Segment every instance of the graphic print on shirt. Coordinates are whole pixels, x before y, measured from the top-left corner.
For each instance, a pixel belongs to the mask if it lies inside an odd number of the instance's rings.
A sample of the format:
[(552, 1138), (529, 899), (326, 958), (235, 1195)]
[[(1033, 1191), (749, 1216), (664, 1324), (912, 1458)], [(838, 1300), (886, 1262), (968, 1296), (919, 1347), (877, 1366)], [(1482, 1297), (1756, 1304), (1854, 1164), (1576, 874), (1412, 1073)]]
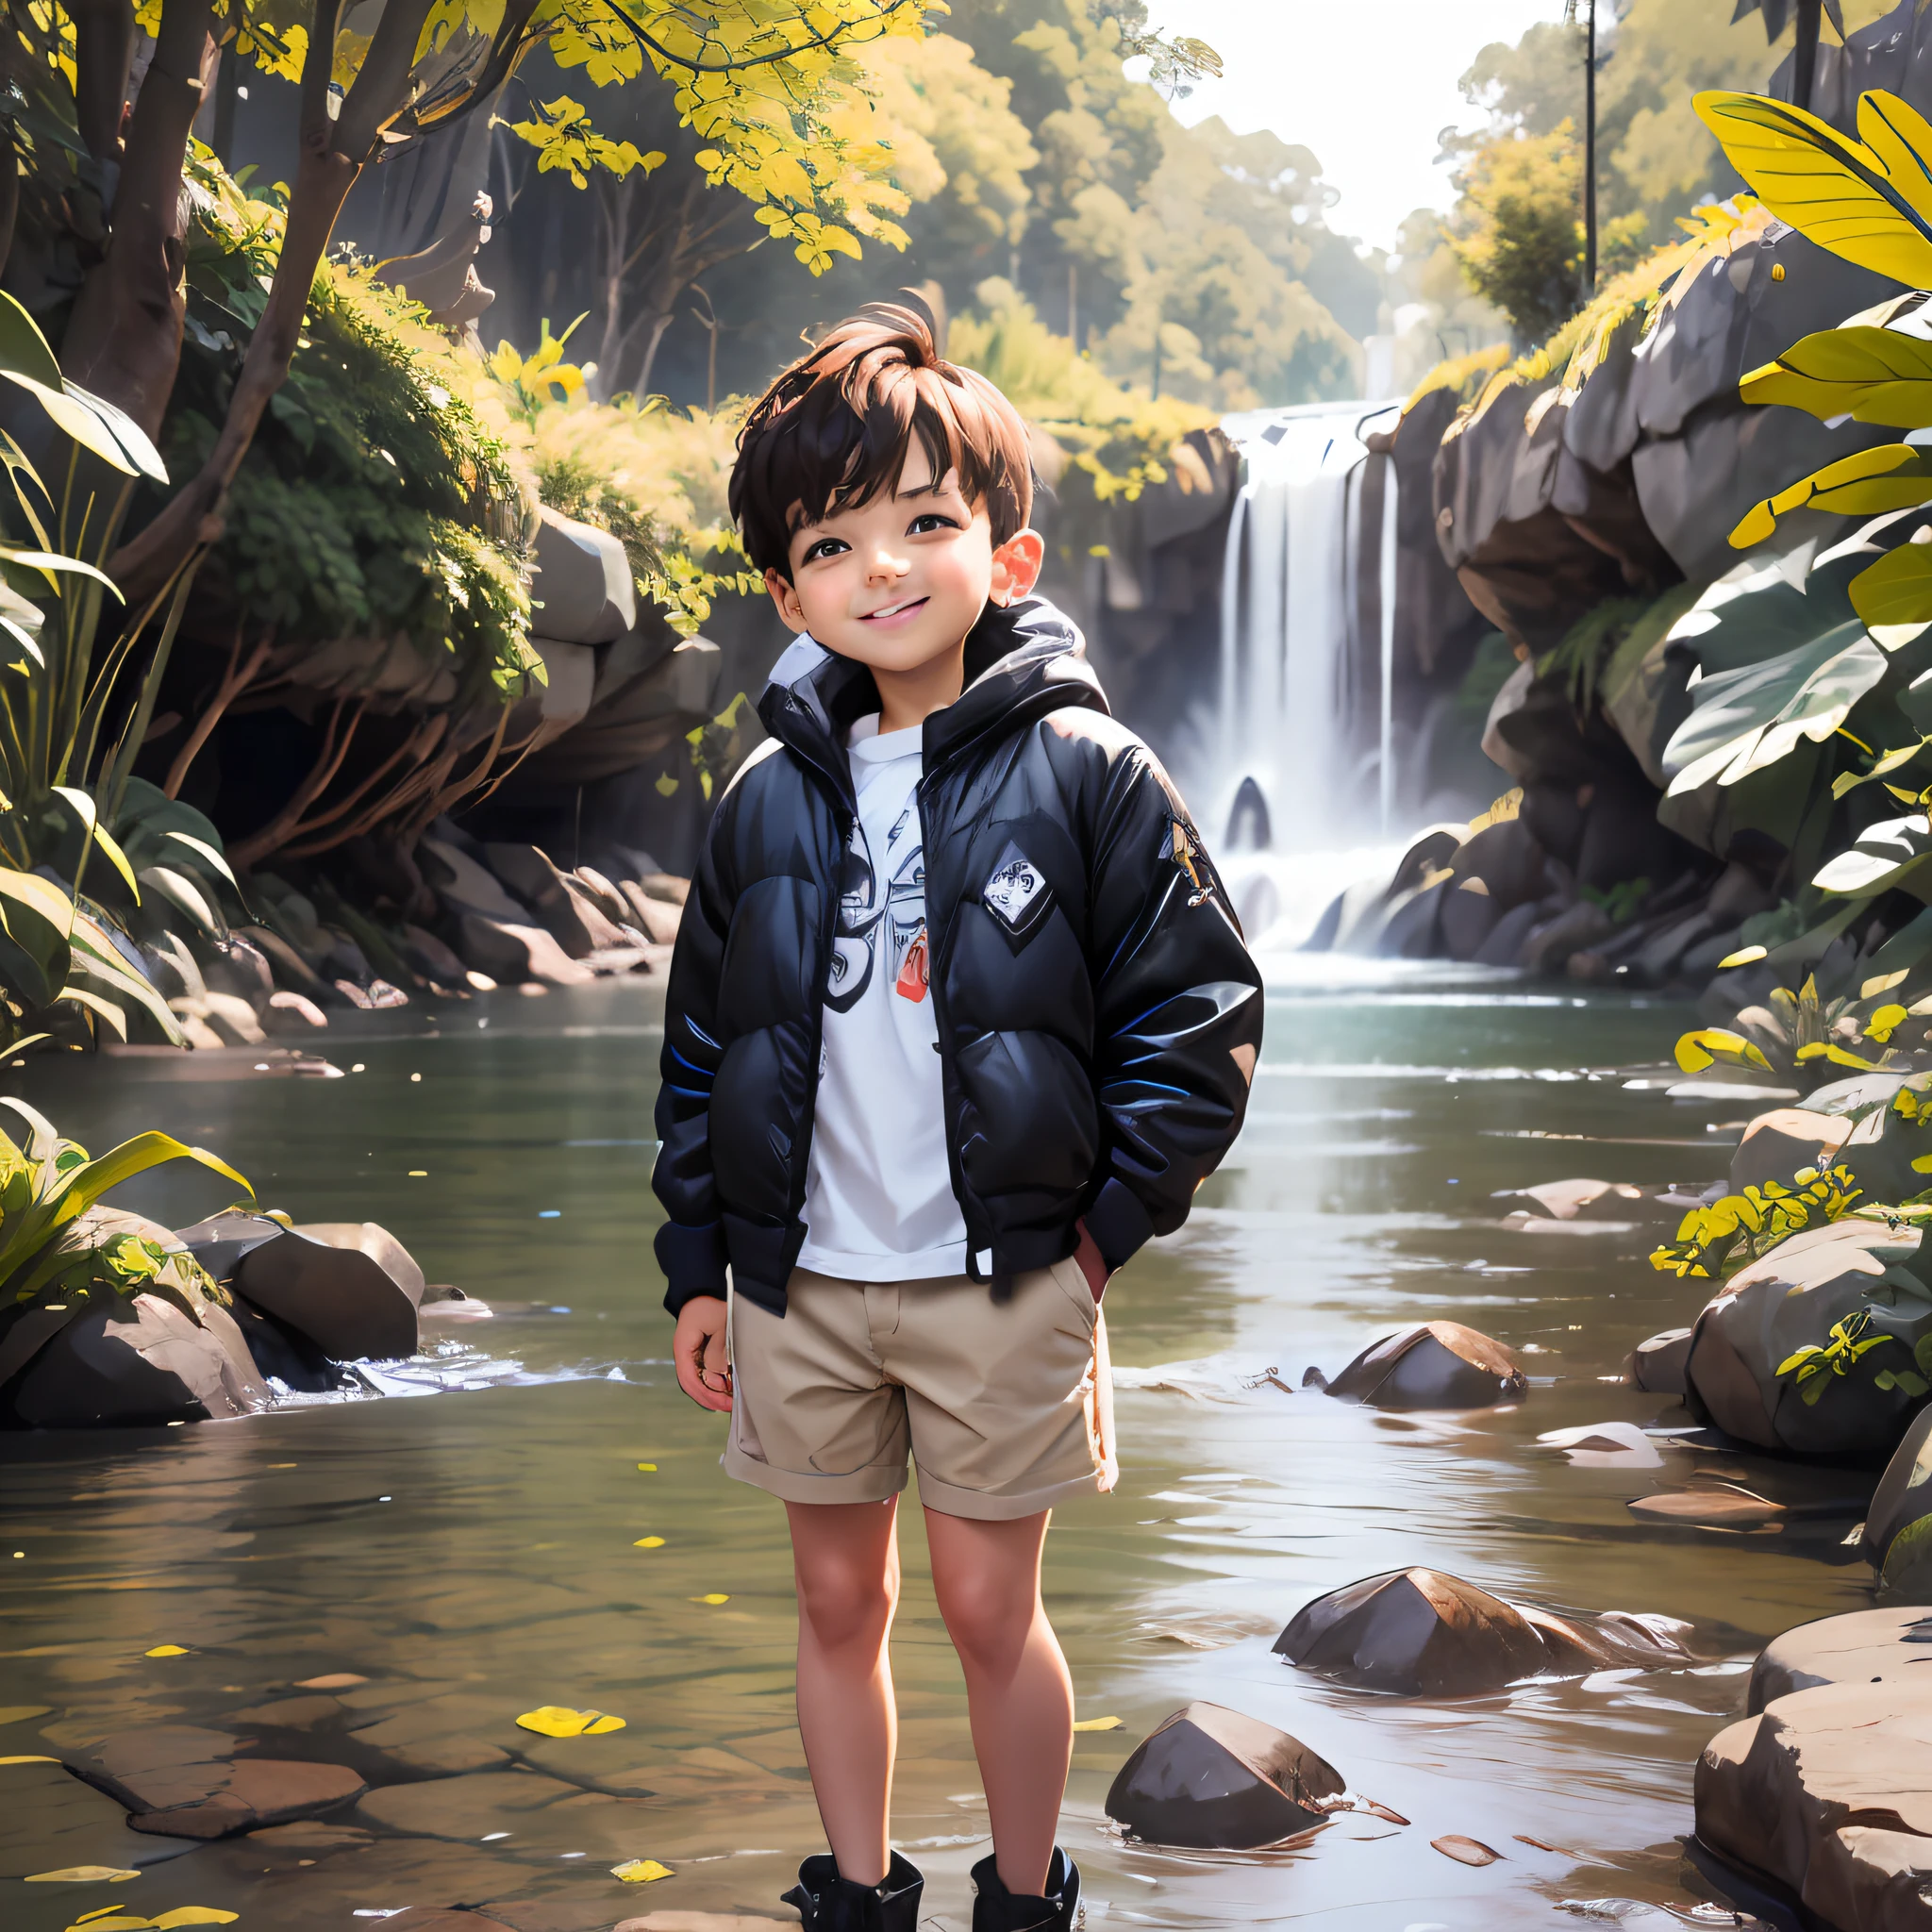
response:
[[(841, 906), (825, 1003), (834, 1011), (849, 1012), (871, 985), (881, 942), (885, 945), (885, 974), (908, 998), (924, 997), (924, 890), (923, 846), (916, 808), (908, 805), (889, 829), (883, 865), (874, 868), (861, 824), (855, 820), (841, 883)], [(907, 975), (908, 957), (913, 958), (918, 991), (909, 991)], [(887, 881), (882, 901), (876, 884), (881, 874)]]

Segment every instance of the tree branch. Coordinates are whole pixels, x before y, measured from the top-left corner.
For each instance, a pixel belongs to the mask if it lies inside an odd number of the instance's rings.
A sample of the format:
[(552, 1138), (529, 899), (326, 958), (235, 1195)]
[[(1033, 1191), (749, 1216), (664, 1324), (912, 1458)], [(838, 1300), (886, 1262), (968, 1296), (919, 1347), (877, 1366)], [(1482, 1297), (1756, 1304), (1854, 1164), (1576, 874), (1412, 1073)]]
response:
[(214, 696), (193, 726), (184, 745), (172, 763), (162, 789), (169, 798), (177, 798), (191, 765), (238, 695), (249, 686), (268, 661), (273, 650), (273, 638), (261, 641), (250, 654), (245, 664), (241, 663), (242, 633), (239, 625), (226, 670), (218, 683)]

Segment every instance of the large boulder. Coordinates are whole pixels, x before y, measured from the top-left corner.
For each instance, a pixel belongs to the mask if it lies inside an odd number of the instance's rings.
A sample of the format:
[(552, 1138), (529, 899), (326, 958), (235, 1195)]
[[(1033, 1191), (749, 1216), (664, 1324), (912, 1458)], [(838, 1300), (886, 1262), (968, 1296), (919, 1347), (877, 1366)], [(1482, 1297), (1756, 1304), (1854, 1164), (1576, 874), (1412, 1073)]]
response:
[(593, 952), (632, 943), (632, 936), (624, 929), (625, 922), (616, 920), (583, 881), (557, 867), (539, 847), (507, 842), (486, 845), (485, 854), (491, 870), (531, 906), (538, 919), (572, 959), (583, 959)]
[(1291, 1664), (1335, 1677), (1354, 1687), (1413, 1696), (1447, 1696), (1490, 1693), (1524, 1677), (1580, 1674), (1612, 1666), (1655, 1666), (1686, 1658), (1681, 1626), (1658, 1618), (1614, 1611), (1597, 1617), (1567, 1616), (1507, 1602), (1455, 1576), (1419, 1567), (1369, 1577), (1313, 1601), (1291, 1620), (1272, 1648)]
[(161, 1294), (140, 1292), (125, 1298), (101, 1299), (71, 1316), (58, 1310), (62, 1325), (45, 1336), (11, 1386), (9, 1407), (13, 1421), (28, 1427), (139, 1426), (241, 1416), (264, 1407), (271, 1397), (231, 1317), (218, 1306), (204, 1307), (198, 1319)]
[(423, 1272), (391, 1235), (372, 1224), (320, 1224), (307, 1230), (281, 1229), (275, 1239), (249, 1247), (236, 1264), (233, 1279), (240, 1294), (313, 1343), (331, 1360), (392, 1359), (414, 1355), (418, 1345), (417, 1306), (424, 1289)]
[(500, 920), (478, 912), (459, 911), (456, 924), (456, 949), (470, 967), (501, 983), (538, 982), (556, 985), (589, 984), (595, 976), (592, 969), (573, 959), (545, 927), (529, 924), (527, 914), (517, 920)]
[(190, 1726), (159, 1725), (112, 1735), (73, 1759), (71, 1770), (125, 1806), (134, 1831), (206, 1840), (325, 1812), (357, 1798), (367, 1787), (351, 1769), (325, 1763), (282, 1761), (236, 1756), (236, 1741), (229, 1734)]
[(614, 642), (637, 624), (635, 585), (629, 562), (622, 542), (609, 532), (580, 523), (546, 507), (540, 510), (541, 521), (534, 546), (533, 604), (536, 608), (532, 628), (544, 637), (585, 646)]
[(1700, 1756), (1694, 1782), (1696, 1838), (1721, 1857), (1790, 1890), (1817, 1923), (1849, 1932), (1922, 1932), (1932, 1925), (1932, 1699), (1911, 1678), (1828, 1685), (1790, 1692), (1716, 1736)]
[(1526, 1377), (1512, 1355), (1499, 1342), (1459, 1323), (1435, 1321), (1419, 1324), (1384, 1338), (1360, 1354), (1324, 1388), (1331, 1396), (1382, 1408), (1404, 1409), (1478, 1407), (1522, 1399), (1527, 1389)]
[(1322, 1801), (1341, 1795), (1345, 1782), (1338, 1772), (1300, 1740), (1255, 1718), (1198, 1701), (1171, 1715), (1145, 1739), (1122, 1766), (1105, 1799), (1107, 1814), (1141, 1840), (1156, 1844), (1243, 1849), (1274, 1843), (1323, 1822), (1327, 1812)]
[(1890, 1458), (1871, 1499), (1861, 1538), (1861, 1551), (1879, 1574), (1882, 1585), (1890, 1590), (1932, 1598), (1932, 1407), (1919, 1411)]
[(1842, 1221), (1795, 1235), (1738, 1273), (1698, 1316), (1685, 1365), (1687, 1407), (1701, 1420), (1762, 1448), (1809, 1455), (1887, 1455), (1895, 1448), (1932, 1384), (1932, 1298), (1899, 1263), (1917, 1257), (1918, 1230), (1865, 1221)]
[(1691, 1328), (1674, 1328), (1659, 1333), (1641, 1342), (1626, 1360), (1625, 1374), (1636, 1387), (1647, 1392), (1682, 1396), (1686, 1389), (1686, 1373), (1692, 1332)]
[(1747, 1695), (1746, 1713), (1757, 1714), (1776, 1699), (1821, 1685), (1890, 1683), (1915, 1685), (1924, 1681), (1924, 1667), (1932, 1657), (1932, 1611), (1922, 1606), (1892, 1607), (1822, 1618), (1786, 1630), (1766, 1646), (1754, 1664)]

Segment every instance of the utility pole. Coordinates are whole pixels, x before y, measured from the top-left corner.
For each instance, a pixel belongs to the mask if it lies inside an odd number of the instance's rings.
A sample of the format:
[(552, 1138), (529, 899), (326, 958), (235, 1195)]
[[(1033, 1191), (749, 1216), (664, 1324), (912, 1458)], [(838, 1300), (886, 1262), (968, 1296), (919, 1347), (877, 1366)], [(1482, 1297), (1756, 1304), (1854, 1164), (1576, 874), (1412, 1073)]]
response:
[(1596, 0), (1589, 0), (1586, 28), (1584, 202), (1585, 236), (1584, 294), (1587, 300), (1595, 294), (1597, 274), (1596, 136)]
[(1795, 40), (1793, 58), (1793, 104), (1801, 109), (1810, 111), (1812, 107), (1821, 28), (1822, 0), (1797, 0), (1795, 15)]

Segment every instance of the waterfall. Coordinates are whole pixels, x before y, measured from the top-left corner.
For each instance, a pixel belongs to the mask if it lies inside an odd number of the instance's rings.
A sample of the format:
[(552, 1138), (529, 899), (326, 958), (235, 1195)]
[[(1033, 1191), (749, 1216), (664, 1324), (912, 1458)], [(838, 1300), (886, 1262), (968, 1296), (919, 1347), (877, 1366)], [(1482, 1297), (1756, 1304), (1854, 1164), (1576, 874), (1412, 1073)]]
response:
[[(1316, 879), (1348, 861), (1340, 848), (1391, 835), (1399, 809), (1392, 703), (1395, 506), (1392, 464), (1372, 457), (1361, 438), (1378, 407), (1357, 401), (1245, 412), (1224, 419), (1221, 427), (1241, 453), (1241, 473), (1229, 521), (1222, 577), (1220, 673), (1209, 771), (1195, 787), (1207, 824), (1226, 840), (1230, 886), (1250, 932), (1274, 925), (1281, 938), (1300, 937), (1322, 908), (1307, 905)], [(1272, 853), (1250, 858), (1257, 825), (1272, 828)], [(1373, 475), (1374, 498), (1364, 503), (1364, 482)]]

